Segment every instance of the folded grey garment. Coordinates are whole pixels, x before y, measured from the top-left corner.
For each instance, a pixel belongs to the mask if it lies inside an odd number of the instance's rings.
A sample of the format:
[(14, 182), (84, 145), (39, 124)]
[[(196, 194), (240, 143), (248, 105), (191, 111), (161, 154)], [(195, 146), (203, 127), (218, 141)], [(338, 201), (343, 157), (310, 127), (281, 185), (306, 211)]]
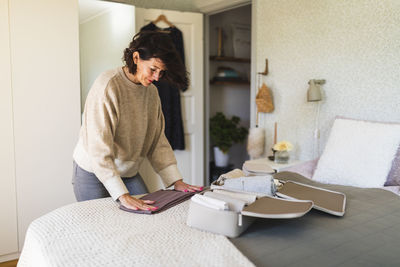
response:
[(267, 175), (263, 176), (254, 176), (235, 178), (225, 180), (224, 185), (222, 185), (222, 188), (228, 190), (238, 190), (248, 192), (261, 193), (270, 196), (274, 196), (276, 191), (275, 184), (272, 175)]
[(216, 199), (221, 200), (227, 203), (230, 211), (241, 212), (246, 204), (246, 202), (242, 200), (236, 199), (230, 196), (214, 192), (211, 192), (209, 191), (204, 193), (205, 196)]

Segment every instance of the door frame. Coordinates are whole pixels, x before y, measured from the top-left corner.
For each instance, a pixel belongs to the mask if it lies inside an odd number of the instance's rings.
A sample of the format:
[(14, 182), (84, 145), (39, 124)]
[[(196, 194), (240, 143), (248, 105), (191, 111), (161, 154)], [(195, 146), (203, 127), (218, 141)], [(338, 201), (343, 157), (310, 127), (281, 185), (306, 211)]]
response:
[(212, 150), (210, 136), (209, 132), (210, 128), (209, 124), (210, 112), (210, 80), (211, 78), (209, 74), (210, 66), (210, 25), (210, 16), (224, 12), (233, 9), (239, 8), (247, 5), (251, 5), (251, 52), (250, 75), (250, 127), (254, 127), (256, 110), (255, 101), (251, 101), (255, 98), (256, 87), (256, 44), (256, 13), (254, 0), (252, 1), (244, 2), (239, 5), (235, 5), (209, 12), (205, 14), (204, 23), (204, 78), (204, 139), (204, 161), (206, 185), (210, 185), (210, 154)]

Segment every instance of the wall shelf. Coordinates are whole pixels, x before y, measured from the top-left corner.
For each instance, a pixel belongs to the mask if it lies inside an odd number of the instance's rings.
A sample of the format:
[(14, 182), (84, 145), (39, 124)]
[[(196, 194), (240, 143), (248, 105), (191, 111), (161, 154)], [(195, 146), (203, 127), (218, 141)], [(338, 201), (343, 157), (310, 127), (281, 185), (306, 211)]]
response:
[(250, 85), (250, 82), (248, 81), (210, 81), (210, 84), (213, 85)]
[(244, 58), (227, 57), (221, 56), (210, 56), (210, 60), (215, 61), (224, 61), (237, 62), (246, 63), (250, 63), (250, 59)]

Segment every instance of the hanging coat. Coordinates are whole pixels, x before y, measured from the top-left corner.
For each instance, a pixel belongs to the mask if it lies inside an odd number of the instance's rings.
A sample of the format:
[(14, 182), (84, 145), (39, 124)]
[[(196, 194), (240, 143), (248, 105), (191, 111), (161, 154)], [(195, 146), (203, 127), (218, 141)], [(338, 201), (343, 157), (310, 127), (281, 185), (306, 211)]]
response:
[[(180, 92), (177, 87), (164, 81), (161, 80), (157, 82), (155, 81), (152, 83), (157, 87), (160, 98), (165, 121), (165, 134), (173, 150), (184, 150), (185, 148), (184, 134), (181, 110)], [(172, 27), (161, 29), (152, 22), (141, 28), (141, 31), (160, 31), (160, 30), (168, 32), (183, 63), (185, 62), (184, 53), (182, 32), (175, 27)], [(188, 90), (187, 88), (183, 88), (182, 91)]]

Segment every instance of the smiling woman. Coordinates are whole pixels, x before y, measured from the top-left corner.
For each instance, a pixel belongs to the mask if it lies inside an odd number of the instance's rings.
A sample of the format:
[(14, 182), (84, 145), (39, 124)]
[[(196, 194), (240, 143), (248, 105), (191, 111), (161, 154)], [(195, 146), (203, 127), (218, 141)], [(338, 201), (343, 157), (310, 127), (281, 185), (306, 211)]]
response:
[(144, 85), (150, 85), (154, 81), (158, 81), (162, 77), (165, 72), (165, 66), (161, 60), (157, 58), (151, 58), (147, 60), (141, 59), (139, 54), (136, 50), (132, 56), (136, 65), (139, 65), (141, 69), (137, 70), (137, 75), (130, 74), (129, 67), (124, 67), (124, 72), (127, 77), (131, 80), (138, 84), (140, 83)]
[(157, 79), (161, 76), (167, 81), (176, 85), (181, 88), (186, 88), (188, 85), (188, 80), (185, 67), (178, 54), (168, 34), (160, 33), (142, 31), (134, 37), (128, 48), (125, 49), (124, 54), (124, 59), (128, 68), (130, 73), (135, 75), (138, 70), (137, 78), (141, 79), (148, 84), (149, 79), (151, 82), (156, 78), (152, 75), (154, 72), (158, 72)]
[(157, 88), (151, 83), (162, 78), (180, 87), (187, 87), (188, 80), (186, 70), (175, 49), (169, 36), (163, 33), (153, 32), (142, 32), (135, 35), (129, 45), (124, 51), (125, 66), (104, 72), (95, 80), (86, 100), (79, 140), (74, 152), (74, 166), (73, 183), (75, 195), (78, 201), (109, 197), (119, 201), (128, 209), (139, 210), (155, 210), (154, 201), (132, 198), (131, 194), (143, 194), (149, 192), (138, 171), (145, 157), (149, 159), (154, 169), (161, 177), (166, 187), (173, 185), (175, 190), (192, 192), (202, 190), (202, 188), (184, 183), (177, 164), (173, 151), (164, 134), (164, 120)]

